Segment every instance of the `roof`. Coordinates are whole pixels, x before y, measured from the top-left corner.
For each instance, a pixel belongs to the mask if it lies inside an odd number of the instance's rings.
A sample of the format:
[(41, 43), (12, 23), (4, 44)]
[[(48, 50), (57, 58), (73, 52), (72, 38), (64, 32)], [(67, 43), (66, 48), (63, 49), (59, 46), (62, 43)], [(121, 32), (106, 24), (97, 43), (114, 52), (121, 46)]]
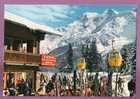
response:
[(38, 24), (29, 20), (19, 16), (11, 13), (9, 12), (5, 12), (4, 19), (7, 20), (17, 23), (21, 24), (22, 25), (26, 26), (31, 29), (36, 30), (40, 30), (44, 32), (46, 32), (46, 34), (54, 35), (58, 36), (62, 36), (62, 34), (58, 31), (48, 26), (44, 25)]

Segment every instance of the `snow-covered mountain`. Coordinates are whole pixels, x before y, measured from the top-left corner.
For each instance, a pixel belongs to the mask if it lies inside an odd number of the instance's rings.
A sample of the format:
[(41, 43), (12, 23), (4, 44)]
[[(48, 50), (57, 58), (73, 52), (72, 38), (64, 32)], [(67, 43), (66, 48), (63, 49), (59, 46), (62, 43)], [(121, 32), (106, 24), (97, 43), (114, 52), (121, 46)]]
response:
[(115, 40), (114, 47), (117, 46), (117, 48), (121, 48), (124, 45), (129, 43), (135, 39), (136, 29), (136, 11), (126, 12), (122, 12), (120, 13), (112, 9), (107, 9), (109, 10), (105, 10), (104, 13), (100, 14), (95, 12), (87, 12), (82, 14), (79, 18), (79, 19), (73, 22), (66, 27), (56, 29), (62, 33), (63, 33), (63, 37), (61, 37), (59, 42), (57, 41), (58, 42), (57, 47), (66, 45), (69, 43), (70, 43), (75, 47), (77, 47), (81, 45), (82, 44), (86, 44), (96, 40), (97, 46), (99, 52), (104, 52), (111, 48), (112, 40)]
[(45, 40), (42, 40), (40, 43), (40, 52), (41, 54), (46, 53), (48, 53), (54, 49), (58, 48), (58, 42), (60, 42), (61, 38), (60, 36), (52, 35), (45, 35)]
[[(118, 49), (121, 49), (125, 46), (123, 45), (127, 45), (135, 41), (136, 27), (136, 13), (135, 11), (129, 12), (124, 12), (120, 13), (114, 10), (110, 9), (109, 9), (104, 12), (105, 13), (100, 14), (95, 12), (88, 12), (84, 13), (80, 16), (78, 20), (76, 20), (67, 26), (65, 27), (58, 28), (56, 29), (64, 35), (61, 37), (50, 36), (46, 36), (47, 40), (46, 43), (50, 47), (44, 48), (51, 52), (48, 53), (50, 54), (54, 54), (56, 55), (58, 60), (57, 61), (58, 67), (64, 67), (67, 63), (67, 58), (68, 50), (69, 48), (67, 46), (70, 42), (73, 47), (73, 60), (75, 61), (80, 57), (82, 56), (81, 50), (81, 46), (84, 45), (91, 45), (91, 43), (95, 42), (97, 49), (98, 52), (101, 53), (103, 60), (104, 60), (102, 65), (101, 66), (102, 70), (104, 70), (107, 68), (106, 61), (107, 54), (112, 48), (112, 39), (114, 42), (114, 47)], [(50, 44), (47, 43), (49, 42)]]

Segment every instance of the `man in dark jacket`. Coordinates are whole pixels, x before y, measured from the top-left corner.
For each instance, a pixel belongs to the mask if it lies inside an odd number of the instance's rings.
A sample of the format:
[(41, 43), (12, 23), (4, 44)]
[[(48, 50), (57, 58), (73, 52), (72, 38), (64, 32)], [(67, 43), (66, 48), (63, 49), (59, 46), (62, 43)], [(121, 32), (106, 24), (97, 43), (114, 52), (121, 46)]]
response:
[(46, 87), (45, 86), (46, 90), (47, 93), (54, 89), (54, 85), (51, 80), (50, 80)]
[(131, 79), (128, 83), (128, 89), (130, 93), (130, 96), (133, 96), (135, 93), (135, 79)]

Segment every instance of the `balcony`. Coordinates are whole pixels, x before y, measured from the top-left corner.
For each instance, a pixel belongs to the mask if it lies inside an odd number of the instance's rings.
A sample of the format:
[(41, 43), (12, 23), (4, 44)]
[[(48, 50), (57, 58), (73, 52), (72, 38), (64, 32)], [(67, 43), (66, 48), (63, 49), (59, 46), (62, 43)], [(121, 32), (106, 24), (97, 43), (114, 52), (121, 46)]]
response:
[(40, 63), (40, 55), (38, 54), (29, 53), (25, 53), (17, 51), (5, 50), (4, 60), (6, 64), (20, 64), (33, 65), (38, 66)]

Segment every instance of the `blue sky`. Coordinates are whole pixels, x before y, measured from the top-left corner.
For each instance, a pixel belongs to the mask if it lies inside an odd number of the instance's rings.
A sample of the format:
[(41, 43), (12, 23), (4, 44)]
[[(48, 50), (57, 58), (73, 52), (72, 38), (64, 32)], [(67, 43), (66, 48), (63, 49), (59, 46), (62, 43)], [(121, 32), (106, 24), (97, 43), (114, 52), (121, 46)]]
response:
[(98, 13), (102, 13), (107, 9), (113, 9), (119, 12), (132, 11), (135, 7), (136, 9), (136, 5), (131, 5), (127, 4), (123, 5), (124, 4), (118, 5), (99, 5), (95, 4), (89, 5), (90, 4), (84, 5), (21, 5), (17, 4), (19, 5), (5, 5), (5, 10), (12, 13), (28, 19), (32, 21), (40, 24), (47, 25), (53, 27), (58, 27), (65, 26), (77, 19), (82, 13), (87, 12), (93, 12), (93, 11)]

